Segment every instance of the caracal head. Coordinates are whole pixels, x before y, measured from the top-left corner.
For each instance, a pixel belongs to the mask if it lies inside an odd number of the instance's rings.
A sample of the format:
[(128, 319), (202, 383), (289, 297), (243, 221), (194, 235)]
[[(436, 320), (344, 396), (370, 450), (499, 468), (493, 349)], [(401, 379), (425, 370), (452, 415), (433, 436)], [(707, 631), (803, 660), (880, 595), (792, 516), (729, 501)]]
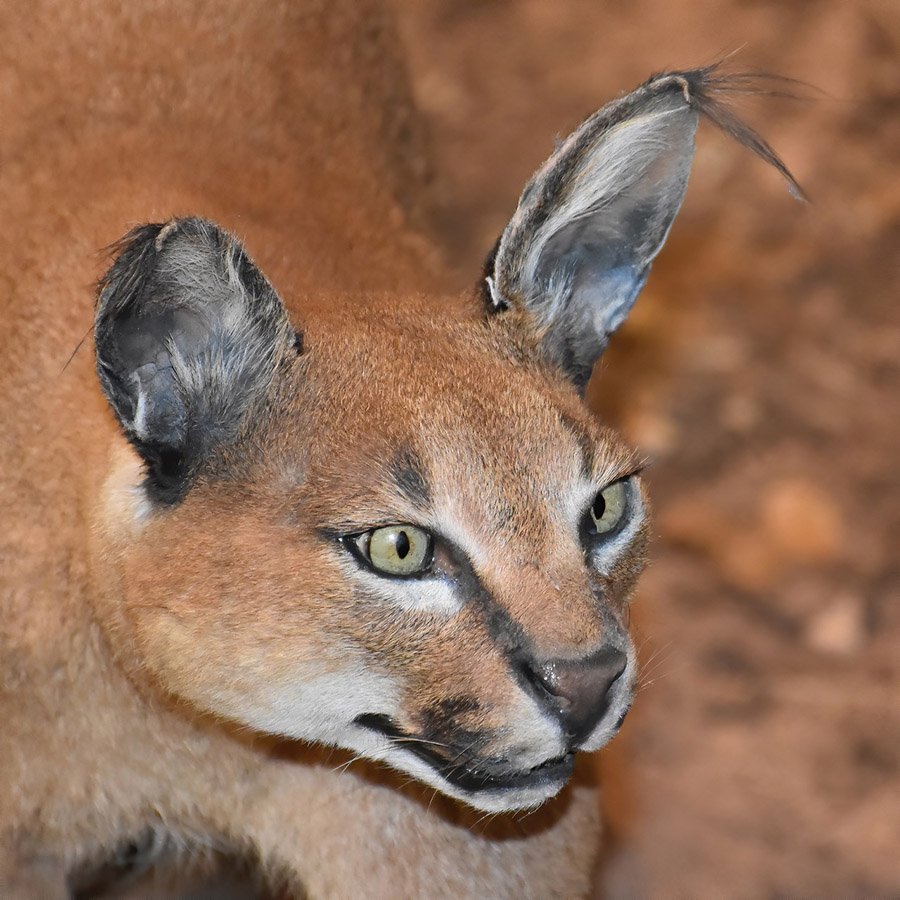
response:
[(102, 385), (133, 451), (115, 456), (97, 517), (112, 570), (108, 600), (111, 639), (134, 649), (141, 671), (187, 705), (257, 731), (335, 746), (388, 764), (482, 810), (497, 811), (531, 808), (558, 792), (569, 778), (577, 751), (597, 749), (614, 735), (631, 704), (637, 665), (627, 626), (627, 604), (643, 562), (647, 520), (638, 459), (614, 433), (598, 424), (582, 402), (583, 388), (609, 337), (627, 316), (681, 204), (690, 170), (698, 112), (713, 109), (712, 92), (726, 85), (711, 70), (658, 76), (588, 118), (535, 174), (491, 256), (476, 295), (465, 302), (397, 296), (353, 298), (291, 322), (278, 295), (234, 238), (204, 219), (183, 219), (137, 228), (123, 240), (101, 287), (96, 324), (97, 365)]

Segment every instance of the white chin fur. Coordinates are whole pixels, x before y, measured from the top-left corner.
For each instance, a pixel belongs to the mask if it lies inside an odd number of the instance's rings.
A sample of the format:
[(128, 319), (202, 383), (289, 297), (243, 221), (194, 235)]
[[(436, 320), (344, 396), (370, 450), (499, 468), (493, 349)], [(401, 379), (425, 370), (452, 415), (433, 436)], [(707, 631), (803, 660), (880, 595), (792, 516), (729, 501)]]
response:
[(531, 788), (469, 792), (452, 785), (441, 776), (430, 766), (408, 751), (402, 750), (385, 738), (360, 728), (358, 738), (352, 741), (354, 751), (367, 758), (383, 762), (452, 798), (463, 802), (480, 811), (494, 813), (533, 810), (557, 794), (566, 784), (565, 780)]

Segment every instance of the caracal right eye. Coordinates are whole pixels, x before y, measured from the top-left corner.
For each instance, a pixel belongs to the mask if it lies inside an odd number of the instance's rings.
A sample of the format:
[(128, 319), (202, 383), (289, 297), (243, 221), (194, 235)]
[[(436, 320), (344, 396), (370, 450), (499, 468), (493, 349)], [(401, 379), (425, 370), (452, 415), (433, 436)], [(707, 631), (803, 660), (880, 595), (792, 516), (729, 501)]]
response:
[(380, 573), (401, 577), (406, 577), (422, 574), (431, 566), (433, 554), (433, 538), (429, 533), (415, 526), (404, 524), (381, 527), (364, 533), (355, 538), (354, 543), (360, 553), (373, 568)]

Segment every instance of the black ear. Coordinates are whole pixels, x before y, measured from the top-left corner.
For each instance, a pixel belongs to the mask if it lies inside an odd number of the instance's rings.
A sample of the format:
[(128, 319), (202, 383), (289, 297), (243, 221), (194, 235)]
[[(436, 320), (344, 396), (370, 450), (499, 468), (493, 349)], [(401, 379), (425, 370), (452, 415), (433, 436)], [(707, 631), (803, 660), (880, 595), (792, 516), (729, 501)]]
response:
[(146, 463), (149, 489), (156, 500), (169, 503), (178, 501), (213, 448), (235, 437), (244, 418), (271, 379), (277, 360), (292, 347), (293, 336), (282, 302), (236, 239), (206, 220), (191, 218), (137, 227), (117, 245), (117, 258), (100, 283), (95, 330), (97, 368), (102, 386), (126, 434)]
[(600, 109), (567, 138), (528, 183), (487, 267), (486, 298), (493, 312), (516, 307), (529, 313), (546, 352), (583, 391), (595, 362), (604, 349), (612, 332), (623, 322), (646, 279), (651, 264), (663, 244), (684, 197), (694, 151), (694, 134), (702, 113), (777, 167), (800, 194), (794, 179), (764, 141), (715, 100), (715, 94), (753, 89), (747, 76), (722, 76), (713, 68), (656, 75), (635, 91)]

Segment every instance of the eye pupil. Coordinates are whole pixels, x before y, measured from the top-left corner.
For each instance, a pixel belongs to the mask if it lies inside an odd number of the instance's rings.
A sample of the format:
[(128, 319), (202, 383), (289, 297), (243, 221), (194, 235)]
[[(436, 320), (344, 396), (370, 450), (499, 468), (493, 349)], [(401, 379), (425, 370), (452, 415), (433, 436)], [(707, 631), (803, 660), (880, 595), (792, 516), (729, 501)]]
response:
[(407, 534), (405, 531), (400, 531), (396, 537), (395, 548), (397, 554), (400, 559), (405, 559), (409, 552), (411, 547), (411, 543)]
[(599, 494), (596, 498), (592, 508), (593, 517), (598, 521), (602, 519), (606, 511), (606, 502), (602, 494)]

